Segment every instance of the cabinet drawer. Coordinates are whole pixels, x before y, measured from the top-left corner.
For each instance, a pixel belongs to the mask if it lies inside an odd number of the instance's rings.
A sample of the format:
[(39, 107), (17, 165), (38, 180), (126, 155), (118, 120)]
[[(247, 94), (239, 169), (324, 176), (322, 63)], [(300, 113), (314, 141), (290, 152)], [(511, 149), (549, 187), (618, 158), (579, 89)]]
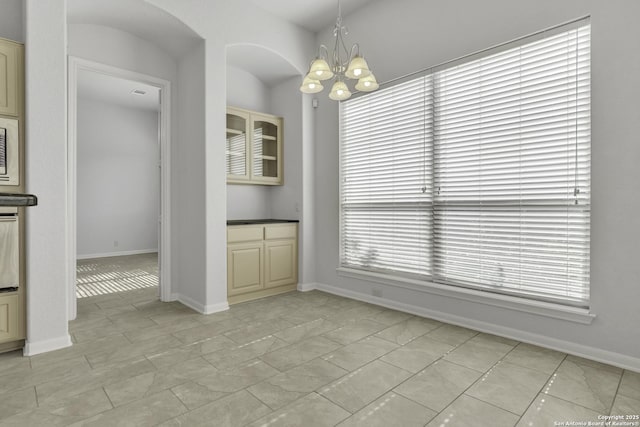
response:
[(288, 224), (286, 225), (269, 225), (265, 226), (265, 240), (280, 239), (287, 239), (296, 238), (297, 232), (297, 224)]
[(264, 226), (261, 225), (257, 226), (249, 226), (227, 227), (227, 243), (242, 242), (255, 241), (259, 240), (263, 240), (263, 232)]

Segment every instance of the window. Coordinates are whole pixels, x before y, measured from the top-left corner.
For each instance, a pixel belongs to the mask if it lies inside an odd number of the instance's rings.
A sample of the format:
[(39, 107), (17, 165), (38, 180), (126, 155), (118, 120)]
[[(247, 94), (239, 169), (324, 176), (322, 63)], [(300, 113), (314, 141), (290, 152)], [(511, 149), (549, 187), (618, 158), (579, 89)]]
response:
[(589, 291), (590, 155), (590, 26), (586, 19), (430, 70), (387, 88), (341, 103), (341, 265), (345, 267), (421, 279), (448, 285), (466, 287), (577, 306), (588, 307)]

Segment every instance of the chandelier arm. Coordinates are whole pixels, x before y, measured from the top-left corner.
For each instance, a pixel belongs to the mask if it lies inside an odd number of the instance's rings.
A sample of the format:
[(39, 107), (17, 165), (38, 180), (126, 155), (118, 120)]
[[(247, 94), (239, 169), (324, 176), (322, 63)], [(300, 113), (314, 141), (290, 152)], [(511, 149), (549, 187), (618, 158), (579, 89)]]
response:
[[(327, 47), (323, 44), (320, 44), (318, 48), (318, 52), (317, 57), (327, 60), (329, 59), (329, 52)], [(324, 55), (323, 56), (322, 51), (324, 51)]]
[(342, 74), (343, 70), (342, 71), (343, 65), (340, 56), (340, 44), (344, 44), (342, 40), (341, 31), (337, 23), (335, 30), (336, 32), (333, 53), (332, 51), (333, 57), (333, 62), (332, 66), (334, 69), (334, 73), (338, 74)]
[(357, 44), (356, 42), (354, 45), (353, 44), (349, 53), (349, 57), (348, 61), (350, 62), (354, 57), (360, 55), (359, 46), (358, 42)]
[[(344, 63), (341, 63), (341, 67), (345, 69), (345, 70), (342, 71), (346, 71), (346, 67), (347, 67), (349, 62), (350, 62), (351, 56), (350, 50), (347, 48), (343, 37), (340, 37), (341, 46), (346, 56), (345, 61)], [(344, 26), (343, 29), (347, 29)]]

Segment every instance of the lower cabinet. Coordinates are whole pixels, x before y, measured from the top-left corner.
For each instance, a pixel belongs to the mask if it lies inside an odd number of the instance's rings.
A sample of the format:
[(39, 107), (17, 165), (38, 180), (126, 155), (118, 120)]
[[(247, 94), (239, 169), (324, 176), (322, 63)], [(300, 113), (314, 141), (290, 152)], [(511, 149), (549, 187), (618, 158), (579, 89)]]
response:
[(18, 315), (19, 307), (19, 298), (17, 294), (12, 295), (0, 296), (0, 342), (15, 340), (19, 338), (19, 319)]
[(247, 244), (237, 244), (229, 245), (227, 251), (228, 296), (231, 296), (263, 289), (264, 249), (262, 244), (249, 243)]
[(297, 288), (298, 274), (297, 243), (297, 223), (291, 223), (277, 224), (270, 224), (227, 226), (227, 276), (228, 300), (230, 304), (251, 300), (294, 290)]
[(265, 288), (271, 288), (294, 283), (297, 283), (297, 243), (295, 239), (275, 241), (265, 241), (264, 245), (265, 255), (264, 284)]

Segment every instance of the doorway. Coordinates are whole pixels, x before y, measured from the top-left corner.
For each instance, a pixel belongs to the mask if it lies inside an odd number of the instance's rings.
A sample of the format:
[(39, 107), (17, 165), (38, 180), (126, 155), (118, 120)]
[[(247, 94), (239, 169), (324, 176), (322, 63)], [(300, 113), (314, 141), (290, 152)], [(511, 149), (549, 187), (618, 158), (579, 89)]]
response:
[[(78, 58), (69, 57), (68, 195), (69, 245), (68, 250), (70, 286), (68, 320), (76, 319), (77, 298), (153, 286), (156, 279), (160, 300), (169, 301), (171, 293), (169, 278), (170, 254), (169, 249), (170, 219), (170, 134), (169, 130), (170, 98), (170, 85), (168, 81)], [(138, 126), (133, 123), (147, 121), (145, 131), (127, 141), (124, 132), (138, 132)], [(85, 173), (87, 168), (102, 172), (88, 184)], [(132, 106), (139, 107), (140, 113), (117, 111)], [(92, 116), (87, 116), (85, 108), (94, 109)], [(110, 223), (95, 227), (107, 217)], [(139, 139), (151, 138), (144, 147)], [(151, 120), (155, 123), (155, 142), (153, 135)], [(134, 163), (136, 157), (147, 160)], [(87, 140), (91, 140), (92, 147), (86, 147)]]

